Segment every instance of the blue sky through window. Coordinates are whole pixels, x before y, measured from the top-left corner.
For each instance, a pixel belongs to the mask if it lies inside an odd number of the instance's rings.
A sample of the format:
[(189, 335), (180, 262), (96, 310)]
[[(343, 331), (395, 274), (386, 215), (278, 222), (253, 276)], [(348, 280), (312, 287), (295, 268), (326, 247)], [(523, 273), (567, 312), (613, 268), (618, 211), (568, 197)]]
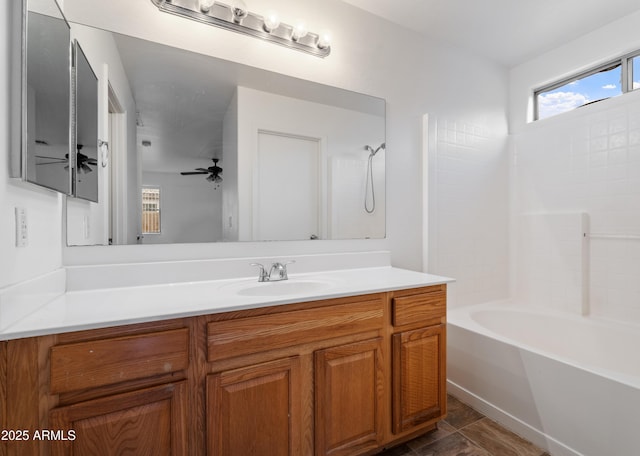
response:
[(633, 77), (632, 90), (635, 90), (640, 88), (640, 56), (632, 58), (632, 71)]
[[(608, 70), (595, 73), (575, 80), (555, 89), (539, 93), (537, 98), (538, 108), (538, 119), (541, 119), (572, 110), (580, 106), (593, 102), (622, 94), (621, 81), (621, 67), (620, 65)], [(640, 57), (633, 60), (634, 70), (634, 74), (640, 75)], [(636, 73), (636, 67), (639, 67)]]

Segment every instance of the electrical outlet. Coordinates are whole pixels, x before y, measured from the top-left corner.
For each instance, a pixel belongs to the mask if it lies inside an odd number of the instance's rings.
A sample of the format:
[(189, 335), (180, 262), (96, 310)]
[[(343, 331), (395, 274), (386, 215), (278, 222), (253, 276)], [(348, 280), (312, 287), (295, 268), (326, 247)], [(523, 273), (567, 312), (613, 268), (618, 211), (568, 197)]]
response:
[(16, 207), (15, 210), (15, 216), (16, 238), (16, 247), (26, 247), (28, 244), (28, 225), (27, 223), (26, 208)]

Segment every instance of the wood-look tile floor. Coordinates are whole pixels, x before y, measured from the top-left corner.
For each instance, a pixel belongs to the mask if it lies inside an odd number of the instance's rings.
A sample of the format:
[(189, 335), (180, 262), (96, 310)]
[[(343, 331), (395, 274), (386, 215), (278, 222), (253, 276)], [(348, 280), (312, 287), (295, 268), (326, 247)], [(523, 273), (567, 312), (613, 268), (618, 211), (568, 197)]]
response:
[(510, 431), (453, 397), (448, 395), (448, 412), (446, 420), (439, 423), (437, 429), (404, 444), (387, 450), (378, 455), (383, 456), (549, 456), (548, 453)]

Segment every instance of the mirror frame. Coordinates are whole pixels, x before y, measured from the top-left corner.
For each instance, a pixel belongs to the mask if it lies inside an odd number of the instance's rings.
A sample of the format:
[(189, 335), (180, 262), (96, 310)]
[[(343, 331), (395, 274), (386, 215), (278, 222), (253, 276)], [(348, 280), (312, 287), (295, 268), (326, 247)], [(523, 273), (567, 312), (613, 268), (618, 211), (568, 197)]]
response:
[[(71, 128), (72, 140), (71, 149), (78, 152), (70, 154), (71, 160), (71, 196), (88, 201), (97, 203), (99, 200), (99, 176), (98, 167), (101, 166), (100, 159), (98, 127), (99, 107), (99, 81), (96, 72), (92, 67), (78, 40), (74, 38), (73, 43), (73, 63), (71, 72), (73, 80), (72, 87), (72, 118), (73, 120)], [(79, 187), (79, 173), (78, 155), (80, 151), (78, 148), (78, 134), (80, 130), (80, 125), (85, 123), (83, 118), (77, 115), (81, 110), (79, 104), (80, 100), (79, 79), (80, 66), (86, 64), (85, 68), (93, 77), (91, 83), (95, 83), (95, 90), (92, 94), (95, 100), (95, 123), (92, 127), (95, 132), (95, 136), (91, 134), (91, 141), (89, 141), (95, 148), (96, 153), (95, 178), (95, 187), (92, 194), (95, 194), (95, 199), (86, 194), (81, 194)]]
[[(71, 171), (67, 174), (68, 180), (66, 191), (48, 186), (28, 179), (27, 171), (28, 149), (28, 93), (27, 89), (28, 83), (28, 0), (10, 2), (9, 20), (11, 25), (9, 57), (10, 69), (10, 85), (12, 89), (9, 96), (10, 118), (9, 142), (10, 146), (9, 161), (9, 177), (19, 179), (24, 182), (59, 193), (70, 195), (72, 187)], [(69, 30), (67, 47), (68, 51), (67, 79), (69, 96), (67, 150), (71, 151), (72, 118), (71, 97), (72, 92), (71, 81), (71, 65), (72, 61), (71, 30), (70, 25), (56, 0), (50, 0), (57, 9), (61, 19)], [(68, 165), (71, 170), (71, 160), (69, 158)], [(67, 151), (67, 157), (72, 156)]]

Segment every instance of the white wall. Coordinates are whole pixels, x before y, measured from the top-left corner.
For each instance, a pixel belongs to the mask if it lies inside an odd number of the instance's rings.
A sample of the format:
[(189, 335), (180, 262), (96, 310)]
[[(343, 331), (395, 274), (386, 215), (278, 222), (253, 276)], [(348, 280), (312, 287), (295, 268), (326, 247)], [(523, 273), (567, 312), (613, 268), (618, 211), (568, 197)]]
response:
[(196, 242), (213, 242), (221, 240), (223, 236), (222, 221), (222, 190), (206, 180), (207, 175), (195, 175), (183, 176), (178, 173), (166, 173), (142, 172), (142, 185), (160, 188), (161, 220), (161, 234), (144, 234), (143, 243), (150, 244)]
[[(0, 108), (0, 190), (0, 287), (25, 280), (61, 267), (62, 261), (61, 251), (62, 233), (62, 198), (59, 194), (21, 183), (9, 178), (10, 126), (9, 122), (11, 117), (17, 113), (11, 113), (8, 103), (10, 91), (15, 89), (10, 87), (10, 68), (9, 59), (10, 45), (9, 33), (12, 23), (10, 8), (17, 6), (18, 2), (0, 2), (0, 29), (3, 36), (0, 52), (0, 89), (2, 93)], [(14, 210), (16, 206), (26, 209), (28, 225), (28, 246), (20, 248), (15, 247), (15, 223)]]
[[(640, 13), (635, 14), (606, 26), (511, 71), (512, 147), (513, 159), (512, 176), (514, 228), (519, 229), (517, 221), (523, 213), (565, 213), (586, 212), (589, 216), (591, 234), (640, 235), (640, 92), (635, 92), (580, 108), (575, 111), (527, 124), (526, 118), (532, 91), (536, 86), (640, 47)], [(640, 240), (592, 238), (589, 243), (589, 269), (588, 302), (591, 313), (621, 320), (640, 322)], [(545, 287), (554, 287), (549, 278)]]
[(327, 195), (320, 209), (320, 239), (383, 238), (385, 233), (385, 200), (384, 151), (374, 158), (374, 186), (377, 191), (375, 212), (369, 214), (363, 209), (368, 152), (363, 148), (367, 144), (377, 147), (385, 140), (385, 129), (384, 118), (376, 115), (278, 95), (238, 86), (238, 159), (242, 164), (238, 174), (238, 191), (241, 199), (239, 216), (241, 238), (253, 239), (254, 192), (253, 187), (258, 148), (257, 135), (259, 130), (289, 134), (319, 139), (322, 157), (321, 172), (323, 176), (321, 186)]
[[(384, 98), (387, 102), (386, 168), (387, 236), (386, 240), (334, 241), (317, 242), (309, 241), (263, 243), (165, 246), (83, 247), (64, 249), (65, 263), (71, 263), (262, 255), (278, 255), (346, 251), (391, 250), (394, 265), (418, 270), (422, 268), (422, 161), (421, 138), (422, 114), (429, 113), (436, 119), (460, 121), (485, 127), (492, 137), (501, 138), (506, 128), (507, 88), (506, 69), (449, 46), (428, 39), (336, 0), (313, 2), (290, 0), (273, 0), (267, 5), (255, 2), (249, 6), (258, 13), (268, 7), (280, 10), (285, 22), (292, 23), (299, 17), (306, 17), (310, 31), (331, 28), (333, 36), (332, 54), (324, 60), (247, 37), (159, 12), (149, 0), (114, 0), (107, 2), (89, 2), (85, 0), (65, 0), (65, 12), (71, 21), (89, 24), (285, 74)], [(60, 238), (54, 234), (54, 242), (48, 242), (45, 251), (37, 254), (39, 269), (52, 269), (60, 264)], [(60, 204), (38, 201), (41, 197), (29, 192), (23, 193), (30, 207), (45, 206), (44, 213), (52, 214), (46, 221), (60, 221)], [(18, 266), (15, 273), (18, 278), (33, 274), (35, 255)], [(4, 216), (2, 242), (9, 246), (11, 255), (18, 255), (10, 242), (12, 227)], [(33, 238), (50, 239), (52, 223), (47, 223), (47, 227), (37, 227)], [(487, 248), (502, 248), (503, 239), (491, 239)], [(2, 211), (9, 216), (14, 202), (2, 202)], [(467, 207), (487, 205), (486, 196), (476, 205), (472, 194)], [(440, 272), (435, 264), (429, 269), (433, 272)]]

